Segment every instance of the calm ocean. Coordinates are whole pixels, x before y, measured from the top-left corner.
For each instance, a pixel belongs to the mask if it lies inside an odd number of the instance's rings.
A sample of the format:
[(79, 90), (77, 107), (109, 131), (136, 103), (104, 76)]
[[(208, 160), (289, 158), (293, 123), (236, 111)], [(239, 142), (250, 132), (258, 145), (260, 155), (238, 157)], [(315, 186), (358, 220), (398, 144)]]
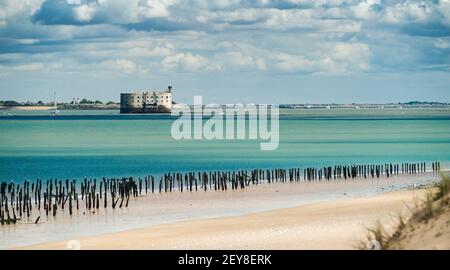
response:
[(48, 116), (48, 112), (33, 112), (3, 111), (0, 117), (0, 180), (14, 180), (59, 178), (108, 177), (156, 175), (168, 172), (211, 170), (229, 170), (259, 168), (279, 168), (317, 166), (360, 163), (360, 164), (394, 162), (435, 161), (439, 160), (446, 164), (450, 161), (450, 109), (357, 109), (306, 110), (282, 110), (280, 118), (280, 143), (277, 151), (260, 151), (260, 141), (241, 140), (189, 141), (176, 141), (171, 137), (170, 130), (173, 120), (170, 116), (156, 115), (120, 115), (115, 111), (62, 111), (62, 115), (55, 117)]

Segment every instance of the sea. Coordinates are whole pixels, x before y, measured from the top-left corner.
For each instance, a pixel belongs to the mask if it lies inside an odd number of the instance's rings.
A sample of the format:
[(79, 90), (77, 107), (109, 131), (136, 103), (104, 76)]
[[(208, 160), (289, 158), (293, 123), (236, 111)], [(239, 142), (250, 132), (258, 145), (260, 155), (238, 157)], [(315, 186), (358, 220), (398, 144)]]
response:
[(299, 168), (359, 164), (374, 164), (441, 161), (444, 167), (448, 167), (450, 160), (450, 108), (427, 108), (363, 109), (349, 108), (345, 109), (281, 109), (279, 120), (279, 147), (272, 151), (264, 151), (260, 149), (261, 140), (175, 140), (171, 134), (171, 127), (177, 117), (161, 114), (137, 115), (121, 115), (117, 110), (93, 111), (61, 111), (59, 116), (51, 116), (49, 111), (0, 110), (0, 181), (13, 181), (19, 183), (25, 180), (46, 179), (68, 179), (97, 178), (158, 176), (170, 172), (280, 168)]
[[(59, 116), (51, 116), (49, 111), (0, 111), (0, 181), (21, 183), (25, 180), (46, 179), (63, 179), (139, 177), (150, 175), (158, 176), (170, 172), (192, 172), (196, 171), (318, 167), (340, 165), (427, 162), (430, 171), (430, 162), (441, 161), (443, 169), (448, 169), (450, 161), (450, 108), (405, 108), (401, 109), (281, 109), (279, 120), (279, 147), (272, 151), (264, 151), (260, 149), (261, 140), (175, 140), (171, 134), (171, 127), (178, 118), (167, 115), (122, 115), (117, 111), (61, 111)], [(39, 243), (72, 239), (183, 221), (241, 215), (346, 198), (361, 198), (386, 192), (406, 189), (433, 183), (439, 179), (439, 174), (429, 172), (425, 174), (400, 175), (389, 178), (383, 177), (374, 181), (359, 179), (325, 182), (303, 182), (291, 185), (278, 184), (250, 186), (243, 191), (228, 192), (156, 193), (129, 201), (132, 206), (113, 210), (101, 208), (91, 212), (75, 211), (73, 216), (65, 210), (55, 217), (34, 211), (30, 218), (22, 220), (18, 226), (0, 226), (0, 249), (12, 248)], [(38, 225), (33, 224), (37, 216), (41, 217)]]

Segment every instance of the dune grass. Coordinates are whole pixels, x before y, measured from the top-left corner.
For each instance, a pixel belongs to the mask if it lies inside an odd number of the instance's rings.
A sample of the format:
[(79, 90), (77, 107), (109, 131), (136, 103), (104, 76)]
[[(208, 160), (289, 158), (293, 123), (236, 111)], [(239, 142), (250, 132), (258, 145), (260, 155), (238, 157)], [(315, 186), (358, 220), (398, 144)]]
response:
[[(436, 184), (437, 191), (427, 193), (424, 202), (420, 203), (415, 200), (414, 208), (411, 209), (413, 214), (405, 224), (404, 218), (400, 215), (398, 215), (396, 228), (392, 234), (387, 233), (386, 229), (379, 220), (372, 228), (368, 228), (367, 231), (366, 239), (362, 241), (357, 245), (358, 249), (368, 250), (369, 249), (379, 249), (383, 250), (388, 249), (399, 240), (407, 224), (420, 223), (426, 223), (431, 219), (437, 216), (444, 210), (450, 206), (450, 175), (446, 174), (441, 174), (441, 181)], [(412, 230), (415, 226), (411, 226)]]

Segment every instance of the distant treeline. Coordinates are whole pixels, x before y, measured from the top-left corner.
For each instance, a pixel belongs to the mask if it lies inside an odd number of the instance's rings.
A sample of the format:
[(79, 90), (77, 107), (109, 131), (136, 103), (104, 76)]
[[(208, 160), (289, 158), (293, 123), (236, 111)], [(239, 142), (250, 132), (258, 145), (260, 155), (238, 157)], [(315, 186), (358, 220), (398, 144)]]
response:
[(450, 105), (450, 103), (438, 102), (425, 102), (415, 101), (411, 101), (409, 102), (403, 103), (399, 103), (397, 104), (404, 105), (425, 105), (442, 106), (446, 106)]
[[(12, 107), (17, 106), (53, 106), (55, 102), (42, 102), (44, 101), (32, 102), (29, 101), (25, 102), (20, 102), (13, 100), (0, 100), (0, 106)], [(67, 103), (63, 102), (57, 104), (59, 105), (114, 105), (119, 104), (119, 103), (112, 101), (107, 102), (105, 103), (99, 100), (93, 100), (83, 99), (76, 104), (73, 104), (73, 102)]]
[[(410, 101), (408, 102), (391, 103), (377, 104), (362, 104), (364, 103), (356, 104), (358, 103), (344, 104), (333, 103), (327, 104), (279, 104), (279, 108), (292, 108), (292, 106), (297, 106), (302, 107), (310, 105), (319, 106), (343, 107), (350, 106), (363, 106), (368, 105), (375, 106), (383, 106), (381, 105), (390, 106), (446, 106), (450, 106), (450, 103), (443, 102), (421, 101)], [(0, 100), (0, 106), (10, 107), (19, 106), (53, 106), (55, 102), (45, 102), (41, 101), (33, 102), (29, 101), (25, 102), (20, 102), (13, 100)], [(112, 101), (104, 102), (97, 100), (90, 100), (84, 98), (79, 101), (65, 102), (59, 102), (58, 105), (70, 105), (105, 105), (109, 106), (114, 105), (118, 105), (121, 103)], [(175, 102), (172, 103), (176, 104)]]
[[(86, 99), (82, 99), (78, 104), (87, 104), (91, 105), (96, 104), (104, 104), (103, 102), (99, 100), (94, 100), (96, 101)], [(118, 103), (111, 101), (104, 103), (107, 105), (115, 104), (119, 104)]]
[(18, 106), (22, 105), (21, 103), (11, 100), (8, 100), (4, 101), (0, 101), (0, 105), (5, 106)]
[(394, 107), (445, 107), (450, 106), (450, 103), (442, 102), (420, 101), (408, 101), (410, 102), (387, 103), (347, 103), (349, 104), (329, 103), (323, 104), (317, 103), (295, 104), (280, 104), (279, 107), (282, 108), (378, 108), (387, 107), (385, 108)]
[(120, 105), (117, 103), (113, 102), (109, 102), (105, 104), (101, 103), (92, 103), (68, 104), (60, 104), (58, 105), (58, 109), (63, 110), (92, 110), (111, 109), (119, 109)]

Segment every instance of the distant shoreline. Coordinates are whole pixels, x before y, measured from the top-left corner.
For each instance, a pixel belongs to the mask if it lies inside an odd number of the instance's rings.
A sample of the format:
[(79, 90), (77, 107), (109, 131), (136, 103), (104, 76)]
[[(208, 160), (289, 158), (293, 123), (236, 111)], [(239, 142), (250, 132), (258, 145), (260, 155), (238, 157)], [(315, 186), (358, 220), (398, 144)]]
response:
[[(74, 106), (62, 105), (58, 105), (57, 109), (60, 110), (120, 110), (119, 106), (113, 105), (115, 106), (101, 105), (80, 105)], [(0, 110), (8, 110), (29, 111), (41, 111), (50, 110), (54, 109), (54, 106), (0, 106)]]
[(50, 110), (54, 107), (50, 106), (11, 106), (13, 107), (5, 106), (0, 106), (0, 109), (9, 110), (13, 109), (11, 110), (28, 111), (37, 111)]
[[(351, 109), (360, 110), (358, 109), (365, 110), (370, 109), (374, 110), (405, 109), (446, 109), (450, 108), (450, 106), (446, 105), (422, 105), (424, 106), (416, 105), (403, 106), (393, 105), (362, 105), (358, 106), (350, 105), (334, 105), (330, 106), (320, 105), (295, 105), (279, 104), (279, 109), (294, 110), (323, 110), (338, 109), (346, 110)], [(93, 105), (88, 104), (84, 105), (58, 105), (57, 110), (77, 110), (81, 111), (86, 110), (120, 110), (120, 106), (116, 105)], [(6, 106), (0, 105), (0, 110), (6, 110), (29, 111), (40, 111), (51, 110), (55, 107), (51, 106)]]

